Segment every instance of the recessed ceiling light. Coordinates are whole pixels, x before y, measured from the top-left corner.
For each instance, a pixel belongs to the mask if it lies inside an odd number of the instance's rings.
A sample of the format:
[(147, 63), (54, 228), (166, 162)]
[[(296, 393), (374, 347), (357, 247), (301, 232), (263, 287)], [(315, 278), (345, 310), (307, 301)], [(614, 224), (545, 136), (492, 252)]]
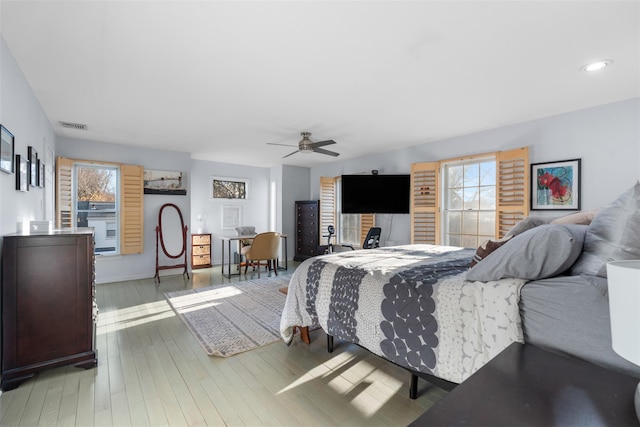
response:
[(611, 60), (601, 60), (589, 64), (583, 67), (582, 69), (587, 72), (591, 72), (600, 70), (604, 68), (613, 63), (613, 61)]

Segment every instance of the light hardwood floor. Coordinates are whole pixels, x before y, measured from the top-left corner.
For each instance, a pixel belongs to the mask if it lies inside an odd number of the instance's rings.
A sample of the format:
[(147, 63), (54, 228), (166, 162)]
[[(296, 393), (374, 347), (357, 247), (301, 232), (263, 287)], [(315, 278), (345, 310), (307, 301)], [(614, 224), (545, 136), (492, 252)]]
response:
[[(179, 275), (162, 277), (160, 285), (149, 279), (97, 285), (97, 299), (100, 311), (97, 332), (98, 367), (90, 370), (66, 367), (45, 371), (14, 389), (0, 395), (0, 426), (202, 426), (206, 425), (253, 426), (263, 425), (308, 426), (382, 426), (407, 425), (447, 393), (420, 380), (418, 400), (408, 399), (410, 375), (406, 372), (354, 345), (337, 340), (334, 354), (327, 353), (325, 333), (320, 330), (311, 332), (312, 343), (309, 347), (297, 338), (289, 347), (280, 342), (227, 358), (208, 357), (185, 326), (168, 305), (164, 297), (165, 292), (239, 281), (254, 277), (250, 274), (229, 280), (221, 276), (219, 268), (194, 270), (190, 281)], [(289, 275), (297, 263), (290, 263)]]

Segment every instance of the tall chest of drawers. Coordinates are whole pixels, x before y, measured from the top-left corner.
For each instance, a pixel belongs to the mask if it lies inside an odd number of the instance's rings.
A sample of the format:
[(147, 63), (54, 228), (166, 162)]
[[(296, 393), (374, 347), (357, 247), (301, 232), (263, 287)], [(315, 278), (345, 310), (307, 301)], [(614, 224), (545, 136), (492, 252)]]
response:
[(296, 240), (294, 260), (298, 261), (302, 261), (318, 254), (319, 238), (319, 200), (312, 200), (308, 201), (295, 201), (296, 217)]
[(43, 369), (67, 365), (88, 368), (96, 366), (95, 335), (97, 308), (95, 301), (94, 241), (92, 228), (58, 229), (48, 234), (26, 235), (17, 234), (3, 236), (2, 278), (2, 391), (11, 390)]
[(211, 258), (211, 234), (191, 234), (192, 242), (192, 269), (207, 268), (212, 267)]

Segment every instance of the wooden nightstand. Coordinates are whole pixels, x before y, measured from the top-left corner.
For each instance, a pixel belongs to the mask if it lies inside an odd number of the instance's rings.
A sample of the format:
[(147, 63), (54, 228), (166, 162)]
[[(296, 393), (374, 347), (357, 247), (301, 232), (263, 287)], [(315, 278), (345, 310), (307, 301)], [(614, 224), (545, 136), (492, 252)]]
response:
[(192, 269), (207, 268), (212, 267), (211, 260), (211, 234), (191, 234), (192, 252)]

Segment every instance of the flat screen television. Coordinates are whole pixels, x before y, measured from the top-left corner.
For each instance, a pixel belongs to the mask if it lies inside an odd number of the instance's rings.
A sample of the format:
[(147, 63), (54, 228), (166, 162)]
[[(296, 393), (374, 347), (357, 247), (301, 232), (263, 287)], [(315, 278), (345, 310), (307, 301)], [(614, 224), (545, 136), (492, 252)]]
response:
[(406, 214), (410, 212), (410, 175), (341, 175), (341, 212), (347, 214), (376, 213)]

